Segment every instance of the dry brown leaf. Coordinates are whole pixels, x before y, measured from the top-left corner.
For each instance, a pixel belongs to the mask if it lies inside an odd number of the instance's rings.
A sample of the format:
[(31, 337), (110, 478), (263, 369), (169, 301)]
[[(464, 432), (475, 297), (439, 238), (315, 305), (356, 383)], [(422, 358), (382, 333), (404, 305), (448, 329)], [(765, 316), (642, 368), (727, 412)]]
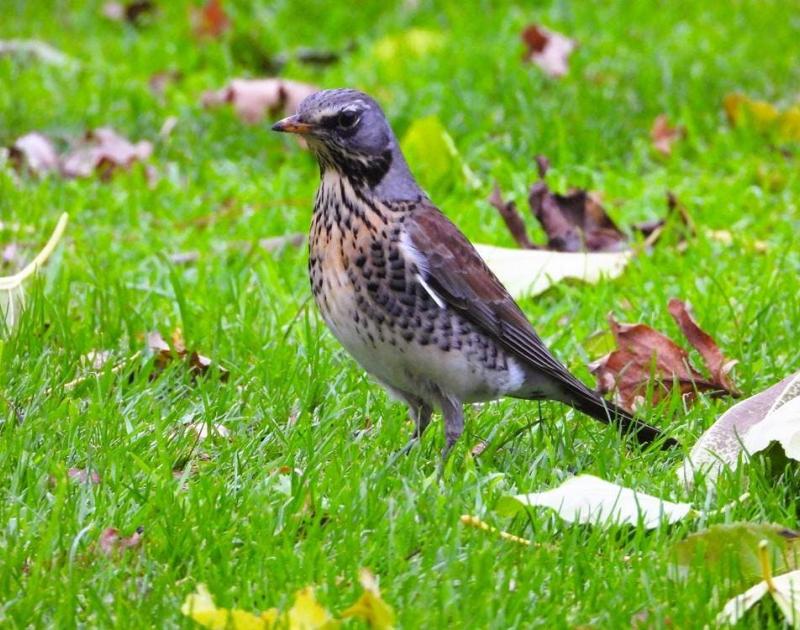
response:
[[(555, 251), (570, 252), (586, 251), (597, 252), (613, 252), (628, 249), (627, 237), (608, 216), (596, 195), (580, 189), (573, 189), (566, 196), (551, 192), (544, 179), (532, 185), (529, 196), (529, 202), (531, 210), (544, 229), (548, 237), (547, 249)], [(545, 158), (537, 159), (541, 178), (546, 174), (548, 163)]]
[(10, 148), (10, 157), (18, 170), (25, 168), (35, 175), (58, 170), (59, 164), (58, 156), (52, 142), (45, 136), (37, 132), (32, 132), (19, 137)]
[(602, 394), (614, 392), (615, 402), (631, 412), (643, 401), (649, 387), (652, 388), (651, 404), (656, 404), (676, 388), (690, 399), (697, 391), (707, 391), (717, 394), (726, 393), (732, 396), (738, 396), (738, 392), (727, 377), (731, 362), (725, 360), (712, 338), (700, 329), (692, 319), (690, 324), (684, 316), (687, 307), (679, 300), (670, 300), (670, 311), (692, 344), (701, 354), (709, 367), (711, 377), (707, 378), (691, 365), (687, 352), (661, 333), (644, 324), (620, 324), (609, 314), (609, 324), (618, 348), (588, 366), (598, 381), (598, 391)]
[(153, 148), (151, 143), (147, 141), (140, 141), (134, 144), (118, 134), (110, 128), (99, 128), (88, 132), (82, 142), (62, 159), (61, 172), (67, 177), (87, 177), (96, 172), (104, 179), (108, 179), (117, 169), (127, 169), (135, 162), (145, 160), (150, 157)]
[(127, 2), (108, 2), (103, 5), (102, 12), (105, 17), (111, 20), (121, 22), (127, 22), (134, 25), (139, 25), (144, 17), (146, 17), (154, 12), (156, 7), (152, 0), (131, 0)]
[(218, 38), (230, 28), (230, 20), (224, 10), (222, 4), (222, 0), (209, 0), (201, 7), (193, 9), (191, 13), (193, 28), (195, 35), (202, 38)]
[(96, 485), (100, 483), (101, 479), (98, 473), (84, 468), (69, 468), (67, 472), (68, 478), (76, 481), (80, 483), (89, 483)]
[(488, 200), (490, 204), (498, 210), (512, 236), (519, 246), (524, 249), (534, 249), (538, 248), (529, 240), (524, 222), (517, 210), (515, 202), (512, 200), (504, 201), (501, 191), (496, 181), (492, 193)]
[(535, 63), (547, 74), (552, 77), (560, 77), (568, 73), (568, 59), (570, 55), (577, 46), (577, 42), (560, 33), (545, 28), (539, 25), (531, 24), (525, 28), (521, 36), (526, 48), (523, 60)]
[(144, 530), (140, 525), (131, 536), (127, 537), (121, 536), (116, 528), (108, 528), (102, 532), (99, 541), (100, 550), (105, 554), (109, 556), (118, 554), (126, 550), (138, 547), (141, 544)]
[(739, 392), (728, 376), (731, 370), (739, 361), (726, 359), (712, 337), (701, 329), (693, 317), (687, 304), (674, 298), (668, 302), (668, 310), (691, 345), (699, 352), (714, 383), (719, 385), (732, 396), (740, 396)]
[(654, 121), (650, 131), (650, 136), (653, 148), (660, 153), (665, 156), (671, 155), (672, 149), (672, 145), (677, 141), (685, 137), (686, 131), (683, 126), (672, 127), (666, 114), (659, 114)]
[(301, 101), (308, 96), (318, 91), (316, 87), (300, 82), (275, 78), (266, 79), (234, 79), (225, 87), (219, 90), (205, 92), (202, 97), (202, 105), (208, 108), (230, 103), (241, 120), (249, 124), (255, 124), (262, 121), (268, 116), (272, 118), (278, 115), (290, 115), (295, 113)]
[(163, 96), (167, 86), (180, 82), (183, 78), (183, 74), (181, 71), (173, 69), (168, 69), (152, 74), (148, 80), (148, 86), (152, 93), (158, 96)]
[[(184, 362), (193, 376), (201, 376), (208, 373), (214, 363), (211, 359), (196, 352), (187, 350), (180, 327), (176, 328), (171, 335), (172, 347), (157, 330), (146, 334), (146, 344), (148, 349), (154, 356), (154, 366), (153, 377), (157, 377), (166, 367), (176, 360)], [(228, 379), (229, 373), (224, 367), (217, 365), (220, 380), (224, 382)]]

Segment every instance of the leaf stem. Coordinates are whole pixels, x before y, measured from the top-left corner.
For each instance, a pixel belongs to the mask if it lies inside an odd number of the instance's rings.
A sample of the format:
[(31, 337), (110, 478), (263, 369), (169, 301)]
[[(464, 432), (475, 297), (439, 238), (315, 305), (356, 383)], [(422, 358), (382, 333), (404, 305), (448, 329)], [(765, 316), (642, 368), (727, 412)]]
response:
[(772, 578), (772, 573), (768, 550), (768, 540), (760, 540), (758, 550), (758, 555), (764, 580), (770, 592), (776, 592), (776, 587)]

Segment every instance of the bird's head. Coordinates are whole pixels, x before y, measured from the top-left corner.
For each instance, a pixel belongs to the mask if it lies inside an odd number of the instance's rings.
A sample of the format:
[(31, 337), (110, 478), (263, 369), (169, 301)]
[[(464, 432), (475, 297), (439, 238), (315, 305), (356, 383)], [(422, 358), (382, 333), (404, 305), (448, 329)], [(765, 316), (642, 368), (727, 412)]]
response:
[(396, 138), (379, 105), (365, 93), (351, 89), (322, 90), (307, 97), (300, 103), (297, 113), (275, 123), (271, 128), (276, 131), (300, 134), (307, 142), (309, 147), (318, 159), (322, 171), (334, 170), (347, 177), (354, 183), (375, 188), (382, 183), (395, 189), (400, 182), (384, 181), (390, 179), (410, 180), (414, 188), (418, 190), (410, 174), (397, 144)]

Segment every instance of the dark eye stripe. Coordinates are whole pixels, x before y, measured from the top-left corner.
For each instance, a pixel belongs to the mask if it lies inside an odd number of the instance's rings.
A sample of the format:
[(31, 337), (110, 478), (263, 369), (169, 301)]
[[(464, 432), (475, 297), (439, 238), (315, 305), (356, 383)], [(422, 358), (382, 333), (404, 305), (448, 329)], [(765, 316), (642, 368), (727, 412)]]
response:
[(333, 115), (326, 116), (321, 119), (320, 124), (323, 128), (330, 129), (335, 128), (338, 123), (338, 113)]

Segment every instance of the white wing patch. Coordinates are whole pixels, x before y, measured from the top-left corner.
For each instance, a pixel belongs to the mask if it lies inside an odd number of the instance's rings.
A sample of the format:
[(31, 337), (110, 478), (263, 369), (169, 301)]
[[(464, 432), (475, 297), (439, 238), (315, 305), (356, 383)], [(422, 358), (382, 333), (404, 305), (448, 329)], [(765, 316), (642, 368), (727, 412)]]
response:
[(428, 270), (428, 266), (424, 256), (411, 242), (407, 234), (403, 233), (400, 240), (400, 248), (406, 260), (415, 264), (419, 271), (416, 275), (416, 279), (434, 301), (440, 309), (446, 308), (446, 304), (442, 297), (428, 284), (424, 277)]
[(446, 305), (442, 299), (428, 284), (419, 272), (416, 276), (416, 278), (429, 295), (439, 307), (439, 308), (444, 309)]

